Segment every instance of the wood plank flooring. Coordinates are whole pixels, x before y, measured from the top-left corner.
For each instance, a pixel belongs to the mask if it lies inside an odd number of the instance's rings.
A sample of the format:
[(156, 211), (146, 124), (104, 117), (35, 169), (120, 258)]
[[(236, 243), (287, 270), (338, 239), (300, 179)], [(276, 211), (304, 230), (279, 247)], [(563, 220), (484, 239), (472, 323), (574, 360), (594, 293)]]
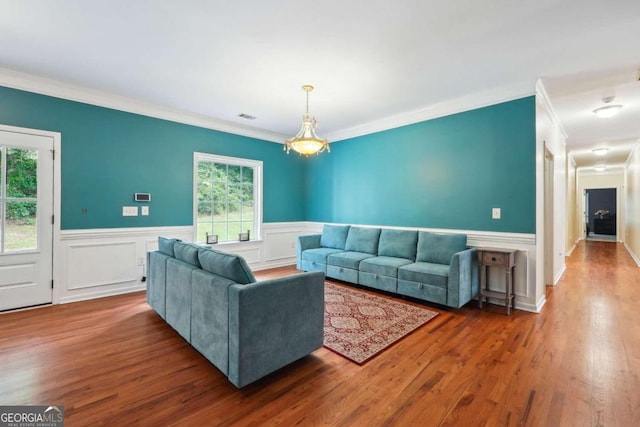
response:
[[(0, 315), (0, 404), (64, 404), (67, 426), (162, 426), (169, 425), (202, 426), (261, 425), (348, 426), (634, 426), (640, 418), (640, 271), (621, 244), (602, 242), (581, 242), (567, 261), (567, 270), (558, 286), (546, 289), (548, 301), (540, 315), (516, 310), (508, 318), (501, 307), (490, 305), (481, 312), (474, 301), (458, 311), (431, 305), (441, 315), (361, 367), (324, 348), (242, 390), (235, 389), (217, 369), (195, 351), (145, 303), (144, 292)], [(261, 279), (294, 273), (293, 267), (257, 273)]]

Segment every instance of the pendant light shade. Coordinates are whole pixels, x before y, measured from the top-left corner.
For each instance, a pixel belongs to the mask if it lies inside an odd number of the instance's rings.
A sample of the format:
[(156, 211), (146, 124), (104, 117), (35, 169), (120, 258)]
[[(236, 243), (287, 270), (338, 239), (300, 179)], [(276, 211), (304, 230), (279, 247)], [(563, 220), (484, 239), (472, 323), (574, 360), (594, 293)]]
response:
[(309, 113), (309, 92), (313, 91), (313, 86), (309, 85), (305, 85), (301, 88), (306, 92), (306, 111), (303, 115), (302, 125), (300, 131), (292, 138), (285, 141), (284, 150), (289, 154), (290, 150), (293, 150), (304, 156), (309, 156), (314, 154), (318, 154), (324, 151), (330, 152), (328, 141), (317, 136), (315, 132), (315, 129), (317, 125), (316, 119)]

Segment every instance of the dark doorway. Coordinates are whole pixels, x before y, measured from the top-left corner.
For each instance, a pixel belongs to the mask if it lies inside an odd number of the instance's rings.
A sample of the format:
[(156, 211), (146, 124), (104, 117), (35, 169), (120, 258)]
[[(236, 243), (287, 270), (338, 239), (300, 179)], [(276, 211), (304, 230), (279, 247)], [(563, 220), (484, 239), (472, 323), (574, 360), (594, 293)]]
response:
[(589, 189), (585, 190), (585, 202), (587, 218), (586, 233), (586, 238), (591, 239), (616, 240), (617, 220), (617, 193), (616, 188), (607, 188), (603, 189)]

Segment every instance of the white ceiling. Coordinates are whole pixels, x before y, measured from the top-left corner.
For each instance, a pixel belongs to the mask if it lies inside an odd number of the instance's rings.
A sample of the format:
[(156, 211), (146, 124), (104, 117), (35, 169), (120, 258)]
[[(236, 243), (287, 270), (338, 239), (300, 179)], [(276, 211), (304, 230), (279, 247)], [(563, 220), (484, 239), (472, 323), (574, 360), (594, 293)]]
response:
[[(592, 166), (600, 162), (608, 166), (624, 164), (633, 148), (640, 139), (640, 66), (597, 72), (592, 72), (549, 79), (542, 81), (552, 101), (553, 107), (567, 135), (567, 146), (578, 167)], [(592, 110), (605, 105), (602, 98), (616, 96), (610, 103), (624, 106), (615, 117), (603, 119), (595, 115)], [(610, 148), (606, 155), (598, 156), (592, 152), (597, 148)]]
[[(598, 105), (599, 93), (578, 93), (571, 76), (580, 76), (584, 81), (605, 80), (609, 70), (637, 70), (640, 66), (640, 1), (548, 0), (524, 1), (502, 0), (433, 1), (429, 0), (314, 0), (245, 1), (187, 0), (32, 0), (28, 1), (0, 0), (0, 67), (77, 86), (134, 99), (276, 135), (275, 140), (296, 134), (304, 107), (303, 83), (314, 84), (309, 108), (318, 120), (318, 134), (331, 140), (374, 122), (427, 110), (433, 106), (480, 94), (492, 94), (495, 102), (534, 93), (536, 80), (542, 77), (568, 135), (569, 147), (586, 147), (616, 140), (635, 141), (640, 135), (637, 126), (597, 131), (579, 118), (580, 113), (592, 120), (590, 111)], [(637, 83), (625, 82), (637, 88), (627, 93), (616, 86), (618, 101), (626, 105), (617, 121), (638, 111)], [(258, 117), (251, 122), (237, 117), (241, 112)]]

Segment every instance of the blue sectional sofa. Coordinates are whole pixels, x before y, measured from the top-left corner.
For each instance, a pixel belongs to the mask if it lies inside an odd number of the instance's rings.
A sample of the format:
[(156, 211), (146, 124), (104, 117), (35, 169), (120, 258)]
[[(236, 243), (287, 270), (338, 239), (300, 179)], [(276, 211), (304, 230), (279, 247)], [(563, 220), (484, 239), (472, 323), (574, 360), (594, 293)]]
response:
[(452, 307), (459, 308), (478, 295), (478, 262), (476, 249), (467, 247), (466, 234), (442, 234), (413, 230), (403, 230), (330, 225), (325, 225), (321, 234), (298, 236), (297, 249), (297, 269), (307, 271), (321, 271), (328, 277), (356, 284), (416, 298)]
[(324, 297), (324, 274), (320, 272), (307, 273), (258, 282), (242, 257), (179, 241), (159, 237), (159, 250), (148, 253), (147, 303), (188, 342), (223, 373), (238, 389), (322, 347), (323, 343)]

